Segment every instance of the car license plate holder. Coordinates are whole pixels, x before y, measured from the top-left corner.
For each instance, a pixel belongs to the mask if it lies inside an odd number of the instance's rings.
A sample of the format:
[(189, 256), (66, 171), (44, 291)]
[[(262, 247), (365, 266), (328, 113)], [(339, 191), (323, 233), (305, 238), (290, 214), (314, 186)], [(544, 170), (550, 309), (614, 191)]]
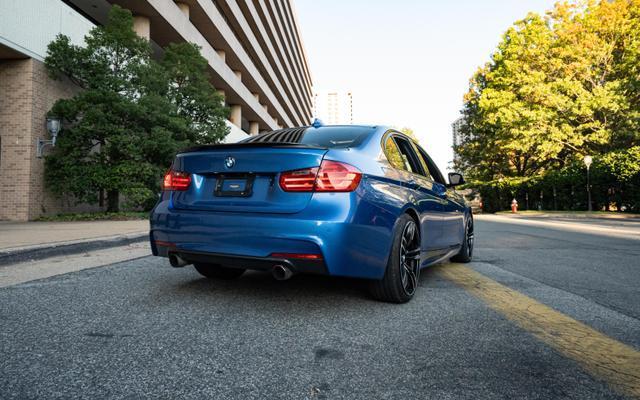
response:
[(255, 178), (255, 174), (219, 174), (217, 177), (214, 195), (218, 197), (250, 197), (252, 194), (253, 185)]

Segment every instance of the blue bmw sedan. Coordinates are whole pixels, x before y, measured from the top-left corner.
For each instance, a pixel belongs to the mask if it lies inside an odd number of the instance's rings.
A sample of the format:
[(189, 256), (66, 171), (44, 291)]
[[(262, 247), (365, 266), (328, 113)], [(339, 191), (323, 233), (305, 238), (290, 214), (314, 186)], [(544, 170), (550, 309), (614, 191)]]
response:
[(237, 144), (203, 145), (177, 154), (169, 172), (165, 175), (161, 197), (151, 214), (150, 240), (153, 255), (169, 258), (171, 266), (180, 267), (192, 264), (200, 274), (213, 279), (235, 279), (249, 269), (270, 271), (276, 279), (283, 280), (300, 273), (363, 278), (369, 280), (371, 295), (380, 300), (399, 303), (409, 301), (417, 291), (420, 269), (451, 257), (457, 262), (470, 262), (474, 241), (473, 218), (470, 208), (452, 188), (465, 182), (460, 174), (450, 173), (447, 182), (425, 150), (416, 141), (400, 132), (381, 126), (314, 126), (279, 130), (254, 136)]

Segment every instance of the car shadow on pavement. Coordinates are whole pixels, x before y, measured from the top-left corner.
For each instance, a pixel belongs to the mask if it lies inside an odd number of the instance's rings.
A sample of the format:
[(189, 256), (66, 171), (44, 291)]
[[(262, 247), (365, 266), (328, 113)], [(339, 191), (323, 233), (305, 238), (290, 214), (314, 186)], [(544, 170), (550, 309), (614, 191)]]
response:
[(233, 280), (213, 280), (199, 277), (194, 271), (194, 279), (178, 284), (177, 288), (179, 292), (215, 297), (226, 296), (250, 298), (266, 300), (281, 299), (289, 297), (296, 298), (309, 298), (329, 296), (347, 297), (365, 299), (367, 298), (366, 287), (366, 282), (362, 280), (345, 278), (308, 275), (297, 275), (286, 281), (278, 281), (273, 278), (270, 273), (254, 271), (248, 271), (240, 278)]
[[(270, 273), (255, 271), (248, 271), (240, 278), (233, 280), (213, 280), (201, 277), (194, 271), (183, 271), (192, 275), (193, 279), (175, 282), (175, 294), (194, 295), (204, 298), (209, 298), (218, 300), (222, 298), (266, 301), (267, 302), (276, 301), (307, 300), (335, 299), (375, 301), (368, 294), (368, 281), (360, 279), (314, 275), (297, 275), (286, 281), (278, 281), (273, 278)], [(419, 286), (429, 286), (435, 280), (433, 268), (426, 268), (421, 271)]]

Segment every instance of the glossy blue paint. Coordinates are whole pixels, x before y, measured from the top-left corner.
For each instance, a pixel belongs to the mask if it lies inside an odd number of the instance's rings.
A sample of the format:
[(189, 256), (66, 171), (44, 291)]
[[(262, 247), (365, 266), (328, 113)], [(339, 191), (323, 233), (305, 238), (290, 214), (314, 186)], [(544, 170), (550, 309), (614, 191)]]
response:
[[(172, 196), (175, 209), (224, 212), (295, 213), (305, 209), (313, 193), (287, 193), (277, 189), (277, 181), (272, 173), (293, 170), (319, 165), (327, 149), (283, 148), (239, 148), (178, 154), (173, 166), (176, 170), (190, 172), (194, 183), (190, 189), (184, 192), (174, 192)], [(213, 197), (218, 173), (227, 174), (239, 171), (255, 173), (256, 177), (253, 183), (253, 195), (249, 197)], [(226, 167), (224, 160), (232, 156), (236, 163), (232, 169)]]
[[(381, 145), (389, 134), (409, 140), (405, 135), (385, 127), (357, 127), (365, 134), (357, 146), (344, 148), (288, 147), (254, 147), (241, 145), (182, 153), (176, 156), (172, 169), (192, 173), (192, 185), (184, 192), (164, 191), (150, 218), (151, 226), (150, 237), (154, 255), (167, 255), (156, 246), (156, 241), (173, 243), (178, 250), (239, 256), (266, 257), (272, 253), (322, 254), (327, 271), (330, 275), (377, 279), (383, 278), (390, 251), (394, 227), (399, 216), (407, 212), (421, 223), (422, 267), (456, 254), (460, 248), (464, 234), (464, 217), (471, 212), (460, 195), (429, 177), (395, 168), (389, 163)], [(283, 191), (277, 182), (280, 172), (319, 166), (323, 159), (349, 163), (363, 172), (363, 178), (356, 191), (345, 193), (295, 193)], [(222, 197), (213, 195), (220, 175), (232, 172), (254, 173), (253, 192), (250, 197)], [(319, 135), (334, 135), (355, 127), (318, 126), (309, 128)], [(235, 161), (232, 169), (226, 166), (230, 157)]]

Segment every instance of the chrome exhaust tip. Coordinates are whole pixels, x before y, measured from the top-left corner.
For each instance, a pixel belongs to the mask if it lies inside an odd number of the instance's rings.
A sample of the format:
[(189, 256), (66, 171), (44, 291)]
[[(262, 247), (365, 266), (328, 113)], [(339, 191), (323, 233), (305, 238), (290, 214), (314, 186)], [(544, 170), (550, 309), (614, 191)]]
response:
[(282, 281), (290, 279), (293, 275), (293, 272), (288, 268), (282, 265), (275, 265), (272, 270), (272, 274), (275, 280)]
[(172, 267), (177, 268), (183, 267), (190, 264), (190, 263), (179, 256), (175, 254), (170, 254), (169, 257), (169, 261)]

